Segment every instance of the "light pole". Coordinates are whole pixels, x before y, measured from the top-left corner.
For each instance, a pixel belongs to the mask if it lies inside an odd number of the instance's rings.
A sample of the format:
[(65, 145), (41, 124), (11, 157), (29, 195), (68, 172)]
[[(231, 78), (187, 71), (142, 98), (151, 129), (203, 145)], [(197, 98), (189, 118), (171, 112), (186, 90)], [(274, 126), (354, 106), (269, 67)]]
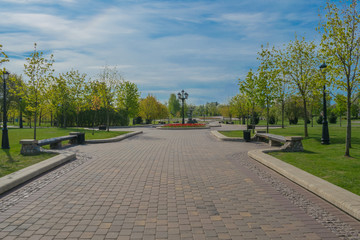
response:
[(185, 122), (184, 119), (185, 114), (184, 116), (184, 103), (185, 99), (188, 99), (188, 93), (186, 93), (183, 89), (180, 94), (180, 91), (178, 94), (178, 99), (182, 100), (182, 124), (186, 123)]
[(3, 83), (3, 120), (2, 139), (2, 149), (10, 149), (9, 142), (7, 124), (7, 120), (6, 101), (6, 80), (8, 79), (9, 75), (10, 74), (6, 71), (2, 73)]
[(20, 96), (19, 100), (20, 104), (20, 108), (19, 111), (20, 109), (19, 124), (19, 128), (23, 128), (22, 113), (22, 99)]
[[(321, 144), (330, 144), (329, 132), (328, 127), (327, 115), (326, 98), (326, 90), (325, 83), (324, 81), (323, 92), (323, 116), (322, 129), (322, 133)], [(324, 80), (325, 78), (325, 73), (324, 69), (328, 66), (324, 63), (319, 67), (321, 72), (324, 76)]]

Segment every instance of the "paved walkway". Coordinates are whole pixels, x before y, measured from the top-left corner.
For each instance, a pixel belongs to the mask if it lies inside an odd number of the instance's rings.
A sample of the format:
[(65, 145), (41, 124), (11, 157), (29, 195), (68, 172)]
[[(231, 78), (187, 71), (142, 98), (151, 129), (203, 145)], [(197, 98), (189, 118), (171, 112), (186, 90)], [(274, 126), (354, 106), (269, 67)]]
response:
[(57, 177), (45, 184), (40, 183), (50, 178), (47, 174), (30, 183), (35, 186), (39, 182), (39, 187), (22, 195), (18, 193), (26, 190), (26, 185), (11, 193), (0, 197), (0, 202), (11, 198), (15, 202), (0, 214), (0, 239), (166, 239), (359, 239), (360, 223), (334, 207), (247, 157), (248, 150), (267, 146), (262, 144), (250, 143), (221, 142), (211, 135), (209, 130), (175, 130), (142, 129), (145, 133), (120, 142), (105, 144), (78, 146), (68, 149), (92, 157), (67, 170), (68, 164), (57, 169)]

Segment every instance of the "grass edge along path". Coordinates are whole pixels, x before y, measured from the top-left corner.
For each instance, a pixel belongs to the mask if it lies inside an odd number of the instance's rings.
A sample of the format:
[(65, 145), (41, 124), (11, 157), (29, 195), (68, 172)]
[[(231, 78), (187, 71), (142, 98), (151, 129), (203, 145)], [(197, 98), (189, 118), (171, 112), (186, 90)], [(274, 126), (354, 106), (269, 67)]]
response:
[[(32, 156), (24, 156), (20, 154), (21, 146), (19, 142), (22, 139), (33, 139), (33, 129), (27, 129), (9, 128), (9, 135), (10, 149), (0, 149), (0, 178), (11, 173), (48, 159), (56, 155), (57, 154), (46, 153), (42, 153), (38, 155)], [(90, 139), (103, 139), (110, 138), (129, 133), (129, 131), (94, 131), (94, 135), (92, 135), (93, 130), (88, 130), (73, 128), (62, 129), (60, 128), (37, 128), (37, 138), (38, 140), (67, 135), (71, 132), (77, 132), (75, 131), (85, 132), (85, 138), (89, 140)]]
[[(352, 126), (352, 147), (350, 151), (351, 157), (344, 157), (345, 149), (346, 126), (341, 127), (334, 125), (329, 125), (330, 141), (330, 145), (321, 145), (321, 133), (322, 129), (321, 125), (307, 128), (310, 136), (302, 141), (305, 152), (272, 152), (268, 154), (329, 182), (356, 194), (360, 195), (360, 126)], [(297, 125), (295, 126), (291, 126), (284, 129), (279, 128), (275, 129), (270, 129), (270, 133), (286, 136), (303, 136), (304, 131), (303, 126)], [(242, 137), (242, 131), (234, 131), (230, 132), (226, 131), (221, 133), (229, 137)]]

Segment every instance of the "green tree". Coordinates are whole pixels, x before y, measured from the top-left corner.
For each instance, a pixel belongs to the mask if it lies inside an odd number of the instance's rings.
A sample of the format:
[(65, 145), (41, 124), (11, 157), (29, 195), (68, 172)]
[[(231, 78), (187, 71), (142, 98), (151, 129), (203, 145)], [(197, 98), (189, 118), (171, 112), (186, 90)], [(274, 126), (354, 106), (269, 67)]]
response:
[(258, 72), (258, 80), (256, 83), (256, 88), (258, 96), (258, 100), (260, 105), (265, 105), (266, 109), (267, 128), (266, 128), (269, 133), (269, 118), (270, 116), (269, 111), (270, 107), (274, 102), (277, 97), (278, 90), (279, 84), (276, 84), (281, 80), (278, 80), (279, 76), (279, 70), (276, 65), (276, 59), (274, 54), (276, 49), (269, 50), (269, 48), (264, 48), (263, 45), (261, 51), (257, 54), (259, 55), (258, 60), (261, 60)]
[(284, 54), (282, 50), (276, 50), (275, 48), (274, 57), (275, 65), (276, 65), (279, 75), (276, 82), (276, 97), (275, 102), (280, 102), (281, 110), (281, 116), (282, 128), (284, 128), (285, 112), (285, 108), (286, 100), (290, 94), (289, 89), (289, 76), (286, 69), (286, 62), (282, 57)]
[(140, 111), (139, 113), (142, 118), (146, 120), (146, 123), (151, 123), (152, 120), (155, 120), (158, 115), (158, 104), (156, 98), (150, 94), (146, 97), (146, 98), (141, 100), (140, 103)]
[[(248, 111), (247, 106), (248, 108), (247, 101), (247, 100), (245, 96), (240, 94), (238, 94), (236, 95), (230, 99), (229, 106), (230, 104), (231, 111), (233, 114), (233, 115), (238, 117), (240, 122), (241, 118), (242, 118), (242, 123), (245, 124), (245, 115), (246, 115)], [(240, 123), (241, 125), (241, 122)]]
[(72, 96), (73, 92), (70, 86), (70, 79), (69, 79), (67, 74), (60, 74), (58, 77), (54, 78), (55, 81), (53, 93), (55, 97), (55, 101), (57, 104), (58, 115), (63, 117), (62, 118), (63, 122), (61, 125), (65, 128), (67, 127), (67, 117), (69, 113), (73, 107), (74, 102)]
[(156, 118), (160, 119), (164, 119), (168, 118), (169, 114), (168, 108), (163, 104), (159, 102), (157, 102), (157, 116)]
[(24, 64), (24, 71), (26, 76), (28, 76), (28, 85), (29, 91), (27, 96), (26, 94), (26, 100), (28, 104), (27, 106), (28, 110), (34, 112), (34, 139), (36, 139), (36, 127), (37, 113), (39, 109), (39, 105), (41, 105), (43, 100), (44, 93), (46, 92), (48, 80), (52, 75), (53, 71), (52, 67), (54, 60), (51, 54), (49, 59), (43, 58), (43, 53), (36, 50), (37, 45), (35, 42), (34, 47), (34, 51), (35, 52), (31, 53), (30, 57), (26, 58), (27, 64)]
[(70, 90), (70, 96), (72, 104), (72, 106), (74, 106), (76, 114), (76, 125), (78, 128), (79, 124), (79, 114), (84, 108), (85, 98), (85, 94), (86, 74), (82, 74), (77, 70), (69, 70), (71, 71), (64, 73), (66, 74), (62, 74), (62, 76), (68, 83)]
[(106, 111), (106, 119), (107, 131), (109, 131), (110, 119), (110, 111), (115, 108), (114, 107), (114, 103), (116, 91), (117, 90), (120, 83), (123, 79), (122, 77), (115, 67), (111, 68), (107, 66), (106, 65), (102, 71), (101, 71), (99, 75), (99, 79), (101, 83), (99, 86), (100, 100), (101, 98), (102, 106)]
[(223, 118), (227, 117), (231, 120), (229, 121), (232, 121), (232, 113), (231, 109), (230, 104), (225, 104), (227, 105), (219, 105), (219, 111)]
[(8, 56), (6, 54), (2, 49), (3, 45), (0, 44), (0, 64), (4, 63), (5, 62), (9, 61)]
[(120, 109), (124, 109), (128, 117), (133, 118), (137, 116), (139, 112), (140, 93), (136, 84), (128, 81), (123, 80), (118, 86), (117, 91), (117, 102), (118, 106)]
[(354, 97), (359, 90), (360, 80), (359, 71), (360, 49), (360, 34), (359, 30), (360, 24), (360, 16), (358, 8), (358, 1), (352, 0), (344, 3), (341, 9), (337, 7), (335, 3), (327, 2), (325, 9), (326, 13), (325, 18), (320, 21), (320, 25), (318, 29), (322, 34), (321, 47), (321, 51), (327, 59), (330, 68), (329, 72), (335, 80), (336, 87), (346, 93), (347, 115), (347, 122), (345, 156), (350, 156), (351, 140), (351, 106), (354, 100), (357, 100)]
[[(250, 69), (246, 77), (243, 81), (239, 79), (239, 85), (240, 93), (245, 95), (247, 100), (248, 100), (248, 103), (250, 106), (252, 114), (252, 124), (255, 126), (255, 108), (258, 96), (257, 94), (256, 87), (257, 76), (253, 73), (252, 69)], [(252, 127), (254, 132), (254, 128), (256, 127)]]
[(291, 41), (286, 47), (286, 52), (283, 52), (281, 57), (284, 59), (283, 66), (286, 73), (288, 74), (290, 83), (294, 90), (301, 96), (304, 110), (303, 114), (304, 122), (304, 136), (308, 138), (308, 133), (307, 122), (308, 118), (307, 107), (308, 100), (313, 90), (319, 88), (320, 80), (314, 80), (314, 78), (320, 79), (319, 77), (318, 68), (319, 62), (318, 53), (314, 42), (306, 42), (304, 38), (300, 40), (296, 37), (295, 41)]
[(334, 100), (336, 104), (335, 108), (335, 112), (339, 115), (340, 119), (340, 128), (341, 126), (341, 122), (342, 116), (346, 113), (347, 109), (346, 102), (346, 98), (345, 96), (341, 94), (337, 94)]
[(177, 97), (174, 93), (171, 93), (168, 102), (168, 110), (171, 115), (173, 116), (171, 117), (176, 117), (178, 113), (181, 109), (181, 105), (178, 98)]

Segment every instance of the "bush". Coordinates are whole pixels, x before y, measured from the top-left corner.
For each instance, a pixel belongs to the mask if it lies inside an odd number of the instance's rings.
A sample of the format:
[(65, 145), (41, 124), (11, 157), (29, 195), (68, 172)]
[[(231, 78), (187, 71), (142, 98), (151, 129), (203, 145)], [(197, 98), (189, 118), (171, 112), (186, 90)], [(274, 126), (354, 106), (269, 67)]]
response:
[(331, 123), (335, 124), (337, 121), (337, 117), (335, 113), (331, 112), (330, 116), (329, 117), (329, 123)]
[(143, 122), (142, 118), (139, 116), (133, 119), (134, 126), (136, 124), (142, 124)]
[(289, 118), (289, 124), (292, 125), (292, 124), (295, 125), (298, 123), (298, 117), (292, 117), (294, 118)]
[(323, 116), (321, 114), (317, 119), (317, 123), (320, 124), (322, 124), (323, 120)]
[[(255, 111), (254, 115), (254, 119), (252, 116), (250, 119), (251, 119), (250, 123), (253, 125), (257, 125), (259, 122), (259, 117), (257, 113)], [(254, 123), (253, 121), (254, 120)]]
[(269, 124), (275, 124), (276, 121), (275, 116), (273, 116), (273, 115), (269, 117)]

